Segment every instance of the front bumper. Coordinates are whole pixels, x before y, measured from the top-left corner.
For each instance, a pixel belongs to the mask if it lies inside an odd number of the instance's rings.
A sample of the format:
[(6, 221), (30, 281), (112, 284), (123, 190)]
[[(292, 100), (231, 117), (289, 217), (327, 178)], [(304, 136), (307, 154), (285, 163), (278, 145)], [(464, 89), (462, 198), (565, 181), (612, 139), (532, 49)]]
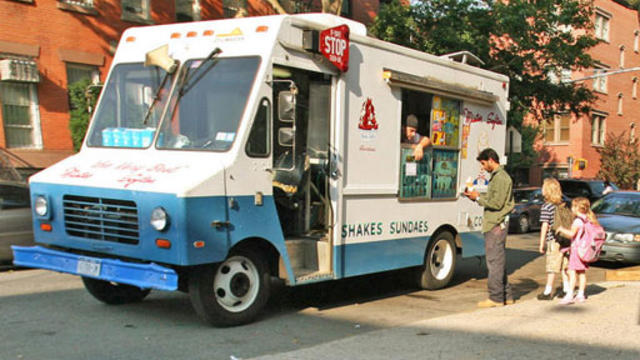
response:
[(173, 291), (177, 290), (178, 276), (175, 270), (152, 263), (145, 264), (125, 262), (117, 259), (83, 256), (61, 251), (48, 249), (40, 246), (26, 247), (12, 246), (15, 265), (29, 267), (45, 269), (108, 281), (137, 286), (143, 289), (153, 289)]
[(599, 259), (599, 260), (611, 262), (634, 263), (640, 264), (640, 244), (615, 244), (605, 243), (603, 246)]

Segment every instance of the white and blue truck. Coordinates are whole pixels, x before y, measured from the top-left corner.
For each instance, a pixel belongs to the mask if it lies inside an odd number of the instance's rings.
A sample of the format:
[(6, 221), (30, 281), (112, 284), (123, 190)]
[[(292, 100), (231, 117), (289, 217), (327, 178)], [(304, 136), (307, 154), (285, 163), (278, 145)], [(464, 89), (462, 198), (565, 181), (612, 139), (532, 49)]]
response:
[[(509, 78), (450, 58), (434, 56), (369, 37), (363, 24), (328, 14), (300, 14), (208, 21), (130, 28), (121, 39), (80, 152), (32, 176), (30, 182), (36, 247), (13, 247), (15, 264), (79, 275), (90, 294), (109, 305), (143, 300), (151, 289), (188, 292), (196, 312), (213, 325), (226, 326), (253, 322), (269, 298), (272, 278), (280, 278), (289, 287), (405, 268), (419, 286), (430, 290), (447, 286), (455, 271), (456, 256), (483, 256), (485, 244), (481, 233), (482, 209), (460, 195), (464, 185), (482, 187), (488, 178), (475, 159), (479, 151), (489, 146), (504, 153)], [(433, 141), (421, 154), (403, 140), (408, 115), (417, 118), (417, 133)]]

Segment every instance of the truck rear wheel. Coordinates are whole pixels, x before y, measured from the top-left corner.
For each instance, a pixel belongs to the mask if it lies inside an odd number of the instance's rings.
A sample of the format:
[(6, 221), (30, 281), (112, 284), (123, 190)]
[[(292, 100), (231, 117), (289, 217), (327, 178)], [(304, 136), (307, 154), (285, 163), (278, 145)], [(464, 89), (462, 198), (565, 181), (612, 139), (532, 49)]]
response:
[(436, 237), (429, 242), (425, 256), (424, 264), (418, 269), (417, 276), (417, 283), (420, 288), (431, 290), (439, 289), (445, 287), (450, 281), (454, 274), (456, 259), (456, 249), (453, 235), (450, 232), (444, 231), (436, 235)]
[(118, 305), (142, 301), (150, 292), (150, 289), (142, 289), (134, 286), (95, 279), (86, 277), (82, 277), (83, 284), (90, 294), (100, 301), (112, 305)]
[(215, 326), (231, 326), (249, 323), (257, 317), (267, 302), (270, 292), (270, 278), (265, 263), (260, 256), (251, 251), (243, 250), (231, 254), (224, 262), (212, 265), (205, 265), (195, 268), (190, 275), (189, 284), (189, 292), (192, 304), (198, 314), (211, 324)]

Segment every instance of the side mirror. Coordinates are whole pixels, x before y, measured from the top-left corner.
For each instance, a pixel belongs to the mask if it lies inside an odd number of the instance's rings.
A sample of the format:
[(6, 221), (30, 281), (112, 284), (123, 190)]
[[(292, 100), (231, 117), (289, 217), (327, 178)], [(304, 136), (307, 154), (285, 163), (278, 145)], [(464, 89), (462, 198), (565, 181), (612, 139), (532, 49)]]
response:
[(296, 96), (293, 91), (281, 91), (278, 95), (278, 116), (280, 121), (285, 122), (293, 122), (295, 119), (295, 110)]
[(287, 147), (293, 147), (294, 139), (295, 135), (295, 131), (293, 128), (289, 127), (283, 127), (279, 129), (278, 134), (278, 142), (280, 146)]

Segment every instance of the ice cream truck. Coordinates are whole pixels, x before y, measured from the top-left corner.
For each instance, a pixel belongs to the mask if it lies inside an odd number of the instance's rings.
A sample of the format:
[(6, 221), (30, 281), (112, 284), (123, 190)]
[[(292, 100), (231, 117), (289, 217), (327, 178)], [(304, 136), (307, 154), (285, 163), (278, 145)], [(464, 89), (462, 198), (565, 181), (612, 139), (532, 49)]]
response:
[[(482, 208), (460, 194), (466, 185), (482, 189), (488, 178), (476, 160), (477, 153), (488, 146), (504, 155), (509, 78), (448, 57), (438, 57), (369, 37), (363, 24), (328, 14), (300, 14), (208, 21), (130, 28), (123, 33), (80, 152), (34, 175), (30, 180), (36, 247), (13, 247), (15, 264), (79, 275), (90, 295), (109, 305), (141, 301), (152, 289), (187, 292), (197, 313), (212, 325), (227, 326), (251, 322), (261, 313), (276, 278), (289, 287), (405, 268), (417, 285), (430, 290), (446, 286), (454, 274), (456, 257), (483, 256)], [(415, 132), (432, 143), (420, 150), (405, 138), (408, 115), (416, 118)]]

